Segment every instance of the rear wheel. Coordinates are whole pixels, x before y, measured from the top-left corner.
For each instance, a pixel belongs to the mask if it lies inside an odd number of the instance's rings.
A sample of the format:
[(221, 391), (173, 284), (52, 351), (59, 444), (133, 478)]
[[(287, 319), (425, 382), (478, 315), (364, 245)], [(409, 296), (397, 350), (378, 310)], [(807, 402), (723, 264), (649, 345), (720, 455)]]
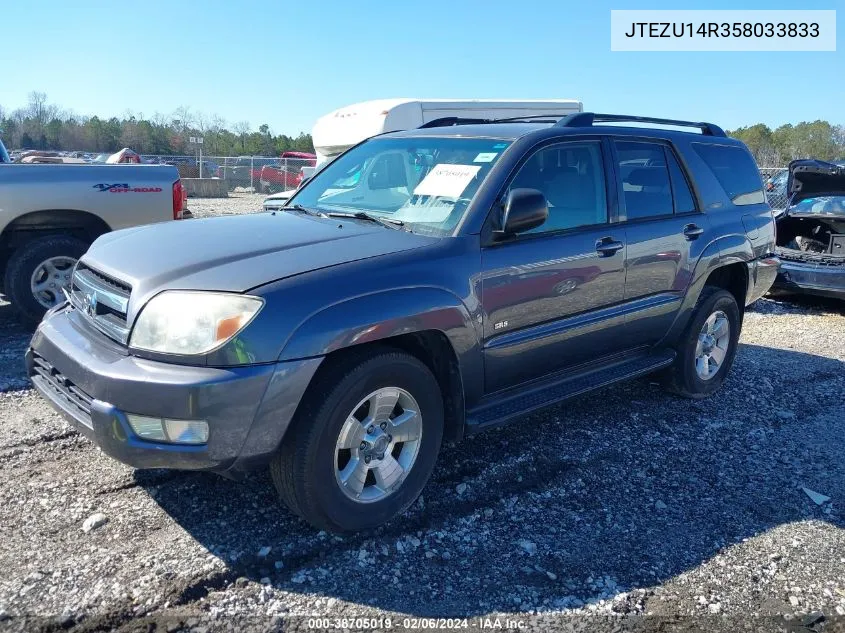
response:
[(89, 246), (85, 242), (74, 237), (62, 235), (53, 235), (39, 238), (26, 243), (15, 251), (10, 258), (5, 272), (4, 287), (6, 295), (22, 317), (30, 323), (37, 323), (43, 316), (46, 311), (65, 300), (63, 289), (69, 290), (73, 267)]
[(271, 475), (282, 500), (290, 508), (318, 528), (336, 532), (364, 530), (383, 524), (410, 506), (421, 492), (433, 469), (441, 443), (443, 428), (443, 403), (438, 383), (428, 368), (414, 356), (385, 349), (366, 356), (347, 357), (322, 371), (309, 391), (279, 453), (271, 464)]
[(685, 397), (697, 399), (708, 396), (720, 388), (732, 365), (736, 353), (741, 326), (740, 310), (734, 297), (731, 293), (721, 288), (706, 286), (702, 292), (688, 328), (677, 348), (677, 357), (673, 365), (667, 370), (665, 383), (668, 389)]

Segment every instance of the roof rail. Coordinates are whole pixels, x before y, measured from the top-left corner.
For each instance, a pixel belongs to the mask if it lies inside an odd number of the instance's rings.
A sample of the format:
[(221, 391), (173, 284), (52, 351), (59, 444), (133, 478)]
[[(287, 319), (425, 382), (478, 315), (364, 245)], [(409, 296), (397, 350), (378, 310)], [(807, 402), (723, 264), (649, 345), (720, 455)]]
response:
[(568, 115), (557, 122), (558, 127), (591, 127), (594, 123), (611, 122), (630, 122), (698, 128), (703, 135), (723, 137), (727, 136), (723, 129), (714, 124), (705, 122), (696, 122), (649, 117), (593, 113), (589, 112), (582, 112)]
[(546, 122), (555, 123), (562, 118), (566, 117), (568, 115), (557, 113), (548, 113), (546, 114), (539, 114), (492, 119), (491, 122), (498, 123), (526, 121), (533, 122)]
[(491, 119), (455, 117), (457, 116), (439, 118), (423, 124), (417, 129), (462, 125), (504, 123), (508, 122), (531, 121), (547, 123), (556, 123), (567, 115), (557, 113), (549, 113), (545, 114), (540, 114)]
[(452, 116), (453, 117), (445, 117), (432, 120), (421, 125), (418, 129), (453, 126), (458, 125), (481, 124), (490, 123), (490, 119), (472, 118), (468, 118)]

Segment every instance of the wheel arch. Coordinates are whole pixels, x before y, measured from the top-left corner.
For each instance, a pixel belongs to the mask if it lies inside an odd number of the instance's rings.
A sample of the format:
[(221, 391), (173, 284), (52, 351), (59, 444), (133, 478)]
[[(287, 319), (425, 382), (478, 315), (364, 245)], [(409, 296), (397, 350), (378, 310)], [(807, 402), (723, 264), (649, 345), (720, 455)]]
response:
[(465, 427), (465, 397), (462, 377), (456, 353), (446, 334), (438, 330), (423, 330), (398, 335), (339, 349), (328, 354), (321, 364), (321, 371), (333, 364), (347, 359), (351, 356), (363, 358), (387, 350), (403, 352), (412, 356), (421, 362), (432, 372), (440, 387), (444, 409), (444, 439), (454, 441), (463, 439)]
[(7, 253), (2, 262), (4, 267), (9, 253), (22, 246), (33, 239), (50, 234), (67, 234), (90, 243), (103, 234), (111, 231), (111, 227), (100, 217), (87, 211), (71, 209), (50, 209), (30, 212), (17, 217), (6, 225), (0, 235), (0, 252)]
[(749, 288), (748, 264), (754, 257), (751, 243), (745, 235), (728, 235), (713, 241), (703, 250), (696, 263), (687, 292), (673, 324), (659, 345), (673, 347), (682, 335), (691, 318), (703, 290), (709, 284), (724, 288), (733, 294), (737, 301), (741, 320), (743, 315)]
[(469, 311), (460, 299), (446, 290), (429, 287), (414, 287), (394, 290), (353, 298), (328, 307), (305, 319), (288, 338), (279, 357), (280, 361), (320, 356), (325, 356), (327, 361), (342, 355), (366, 352), (369, 346), (388, 346), (411, 354), (427, 365), (437, 379), (443, 393), (448, 422), (446, 432), (447, 438), (459, 438), (463, 432), (463, 414), (466, 402), (472, 402), (480, 396), (483, 385), (483, 371), (479, 339)]

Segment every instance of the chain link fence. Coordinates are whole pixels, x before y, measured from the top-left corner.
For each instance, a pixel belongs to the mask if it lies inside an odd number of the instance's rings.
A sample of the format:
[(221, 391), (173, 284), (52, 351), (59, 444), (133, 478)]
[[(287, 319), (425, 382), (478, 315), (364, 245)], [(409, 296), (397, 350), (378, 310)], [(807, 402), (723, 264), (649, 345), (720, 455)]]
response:
[(202, 156), (201, 160), (196, 156), (154, 155), (142, 155), (142, 160), (147, 163), (175, 165), (181, 178), (215, 178), (225, 180), (229, 191), (242, 190), (250, 190), (263, 193), (272, 193), (294, 189), (299, 185), (302, 179), (302, 167), (315, 165), (314, 159), (269, 157), (261, 156)]
[[(274, 193), (297, 188), (303, 177), (302, 168), (315, 165), (314, 159), (268, 157), (264, 156), (203, 156), (200, 162), (197, 156), (177, 155), (142, 155), (142, 160), (146, 163), (175, 165), (181, 178), (216, 178), (225, 180), (229, 191), (241, 190), (263, 193)], [(786, 207), (787, 199), (787, 183), (788, 169), (784, 167), (759, 167), (760, 172), (768, 202), (773, 209), (782, 209)]]
[(766, 168), (759, 168), (764, 185), (764, 189), (768, 202), (773, 209), (785, 209), (787, 202), (787, 183), (788, 169), (783, 167), (768, 167)]

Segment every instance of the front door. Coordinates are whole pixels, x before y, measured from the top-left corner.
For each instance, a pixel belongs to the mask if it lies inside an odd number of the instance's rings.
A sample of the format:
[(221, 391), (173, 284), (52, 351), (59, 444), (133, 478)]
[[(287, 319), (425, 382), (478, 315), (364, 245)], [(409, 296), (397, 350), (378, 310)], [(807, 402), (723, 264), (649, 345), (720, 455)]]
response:
[(625, 248), (623, 228), (610, 224), (605, 161), (601, 142), (589, 140), (559, 143), (537, 150), (520, 169), (509, 186), (534, 188), (544, 192), (549, 204), (549, 217), (543, 225), (502, 242), (490, 244), (482, 249), (481, 297), (484, 323), (485, 393), (491, 393), (596, 358), (619, 344), (620, 331), (610, 332), (606, 328), (616, 320), (623, 327), (624, 317), (614, 317), (612, 306), (623, 300)]

